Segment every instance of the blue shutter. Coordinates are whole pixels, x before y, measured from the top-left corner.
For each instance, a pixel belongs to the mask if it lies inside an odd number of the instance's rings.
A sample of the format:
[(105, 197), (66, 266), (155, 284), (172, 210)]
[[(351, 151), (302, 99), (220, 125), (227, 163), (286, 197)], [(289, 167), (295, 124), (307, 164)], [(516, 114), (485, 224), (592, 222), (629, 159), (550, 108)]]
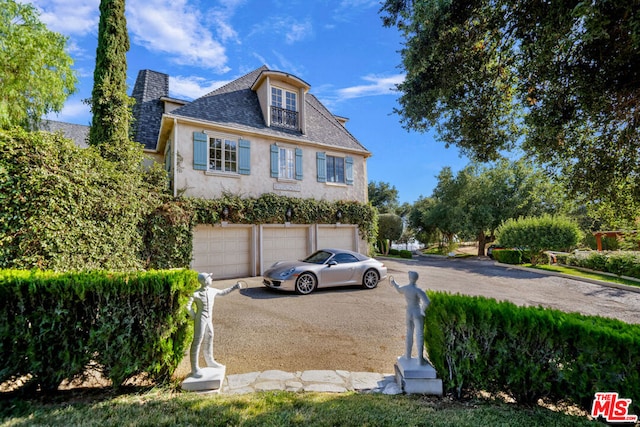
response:
[(326, 182), (326, 156), (324, 152), (317, 152), (317, 157), (316, 155), (317, 163), (317, 181), (320, 182)]
[(279, 149), (277, 145), (273, 144), (270, 147), (270, 176), (273, 178), (278, 178), (279, 174)]
[(348, 185), (352, 185), (354, 181), (353, 174), (353, 158), (348, 156), (345, 159), (345, 174), (346, 184)]
[(295, 179), (298, 180), (302, 180), (303, 178), (303, 163), (302, 150), (296, 147), (295, 152)]
[(250, 175), (250, 142), (249, 140), (239, 139), (239, 151), (238, 156), (239, 158), (238, 173), (244, 175)]
[(197, 132), (193, 132), (193, 168), (196, 170), (207, 170), (207, 163), (208, 137), (205, 133)]

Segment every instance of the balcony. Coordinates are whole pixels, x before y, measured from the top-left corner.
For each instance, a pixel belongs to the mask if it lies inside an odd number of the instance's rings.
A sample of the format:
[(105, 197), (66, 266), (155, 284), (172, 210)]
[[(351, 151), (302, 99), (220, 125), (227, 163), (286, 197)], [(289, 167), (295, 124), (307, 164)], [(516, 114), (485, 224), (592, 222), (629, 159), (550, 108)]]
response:
[(299, 129), (298, 118), (298, 112), (281, 108), (276, 106), (271, 106), (271, 126), (276, 127), (281, 127), (281, 128), (297, 130)]

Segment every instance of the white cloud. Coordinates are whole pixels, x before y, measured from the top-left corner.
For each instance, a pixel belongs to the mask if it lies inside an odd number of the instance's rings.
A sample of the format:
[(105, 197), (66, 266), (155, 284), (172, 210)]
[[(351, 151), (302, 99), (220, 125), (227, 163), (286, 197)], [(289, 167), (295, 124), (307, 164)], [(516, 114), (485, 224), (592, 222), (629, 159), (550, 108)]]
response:
[(128, 4), (128, 11), (127, 20), (133, 42), (142, 46), (151, 51), (167, 55), (167, 59), (179, 64), (197, 66), (214, 70), (223, 73), (229, 70), (224, 46), (215, 39), (208, 27), (206, 18), (195, 8), (188, 5), (186, 0), (131, 0)]
[(390, 76), (382, 76), (370, 75), (362, 77), (363, 80), (369, 82), (369, 84), (359, 85), (337, 90), (338, 97), (343, 100), (368, 96), (387, 95), (396, 95), (396, 85), (403, 82), (405, 77), (402, 73)]
[(181, 99), (196, 99), (228, 83), (228, 80), (220, 81), (210, 81), (201, 77), (193, 76), (179, 76), (173, 77), (169, 76), (169, 87), (171, 96)]
[(97, 33), (99, 18), (99, 0), (33, 0), (28, 3), (33, 4), (40, 12), (40, 20), (45, 23), (48, 29), (69, 36), (74, 35), (78, 35), (82, 36), (91, 33)]
[(91, 110), (89, 105), (85, 103), (80, 99), (74, 97), (67, 100), (62, 110), (58, 113), (53, 112), (46, 115), (45, 118), (47, 119), (78, 124), (85, 125), (90, 125), (91, 119)]
[(310, 18), (302, 20), (297, 20), (291, 16), (272, 16), (264, 20), (261, 24), (255, 25), (248, 36), (261, 35), (275, 36), (279, 39), (290, 45), (297, 42), (301, 41), (313, 36), (313, 24)]

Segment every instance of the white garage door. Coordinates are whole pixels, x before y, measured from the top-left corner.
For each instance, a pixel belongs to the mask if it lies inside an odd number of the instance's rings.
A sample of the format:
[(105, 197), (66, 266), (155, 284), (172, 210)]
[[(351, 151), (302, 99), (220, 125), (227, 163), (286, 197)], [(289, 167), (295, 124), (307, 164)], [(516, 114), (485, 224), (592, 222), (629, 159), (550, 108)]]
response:
[(193, 233), (193, 252), (191, 268), (196, 271), (212, 273), (215, 279), (247, 277), (253, 275), (252, 262), (252, 226), (225, 226), (197, 225)]
[(356, 244), (356, 240), (357, 226), (322, 226), (321, 224), (318, 228), (317, 245), (318, 249), (326, 248), (345, 249), (355, 251), (357, 251)]
[(263, 271), (269, 268), (275, 262), (281, 260), (296, 260), (305, 258), (309, 253), (309, 226), (298, 227), (286, 226), (282, 226), (263, 226), (262, 231), (262, 267)]

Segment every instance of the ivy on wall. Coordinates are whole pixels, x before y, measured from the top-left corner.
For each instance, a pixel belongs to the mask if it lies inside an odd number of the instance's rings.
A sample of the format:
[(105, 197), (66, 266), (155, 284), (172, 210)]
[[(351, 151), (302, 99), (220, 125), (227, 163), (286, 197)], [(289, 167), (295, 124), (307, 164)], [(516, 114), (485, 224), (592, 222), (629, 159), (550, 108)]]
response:
[(377, 212), (371, 205), (352, 201), (340, 201), (330, 202), (323, 200), (293, 198), (270, 193), (264, 194), (257, 198), (244, 198), (228, 193), (217, 199), (182, 198), (168, 201), (154, 212), (146, 223), (145, 241), (147, 250), (145, 254), (147, 268), (189, 267), (192, 251), (192, 229), (199, 224), (208, 224), (212, 225), (225, 221), (238, 224), (275, 224), (289, 222), (299, 224), (325, 224), (340, 223), (358, 225), (361, 237), (368, 242), (373, 242), (377, 234)]

